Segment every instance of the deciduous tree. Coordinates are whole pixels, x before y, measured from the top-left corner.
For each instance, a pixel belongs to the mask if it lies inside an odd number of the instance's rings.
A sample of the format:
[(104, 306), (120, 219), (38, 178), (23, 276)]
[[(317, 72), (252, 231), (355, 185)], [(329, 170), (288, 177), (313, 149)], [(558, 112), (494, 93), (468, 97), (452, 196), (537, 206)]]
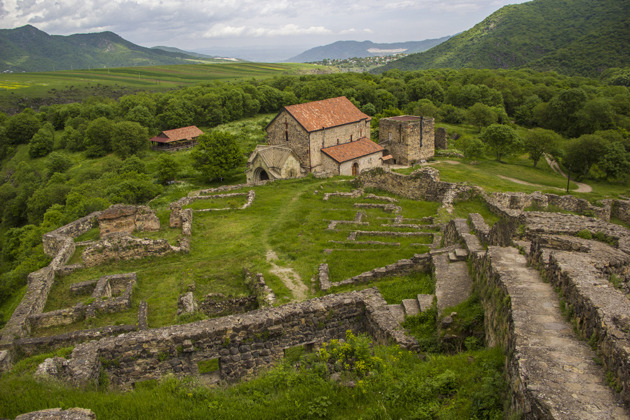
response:
[(229, 133), (221, 131), (214, 131), (203, 135), (198, 138), (198, 144), (191, 153), (191, 156), (193, 161), (192, 166), (197, 170), (201, 172), (204, 177), (210, 180), (223, 178), (229, 170), (236, 168), (242, 163), (243, 157), (235, 136)]

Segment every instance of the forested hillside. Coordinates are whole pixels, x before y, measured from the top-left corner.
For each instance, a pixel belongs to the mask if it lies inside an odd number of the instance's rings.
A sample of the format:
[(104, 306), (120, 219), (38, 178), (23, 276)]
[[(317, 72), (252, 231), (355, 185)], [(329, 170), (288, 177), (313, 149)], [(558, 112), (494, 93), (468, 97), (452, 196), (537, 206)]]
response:
[(404, 70), (439, 68), (512, 68), (526, 67), (542, 71), (554, 70), (565, 74), (594, 76), (609, 68), (630, 66), (630, 29), (629, 25), (630, 3), (624, 0), (534, 0), (526, 3), (504, 7), (472, 28), (425, 52), (412, 55), (382, 67), (380, 71), (396, 68)]
[(313, 48), (285, 61), (299, 63), (314, 62), (326, 59), (346, 59), (358, 57), (371, 57), (404, 53), (409, 54), (423, 52), (447, 40), (450, 36), (434, 39), (430, 39), (422, 41), (414, 41), (395, 43), (374, 43), (370, 41), (338, 41), (332, 44)]
[[(194, 124), (206, 131), (225, 123), (236, 122), (232, 128), (238, 136), (243, 158), (249, 155), (257, 143), (264, 142), (264, 125), (282, 106), (344, 95), (373, 117), (373, 129), (377, 130), (379, 117), (406, 113), (435, 117), (438, 124), (467, 127), (455, 145), (468, 156), (482, 156), (494, 146), (484, 143), (486, 127), (500, 126), (513, 131), (536, 127), (532, 139), (551, 138), (555, 147), (546, 151), (572, 164), (575, 175), (624, 184), (630, 172), (630, 93), (622, 72), (607, 72), (603, 81), (523, 70), (469, 70), (393, 71), (378, 76), (363, 74), (280, 76), (262, 81), (216, 82), (166, 92), (126, 95), (117, 100), (90, 96), (81, 103), (43, 107), (37, 111), (27, 109), (11, 117), (0, 113), (0, 212), (2, 219), (0, 230), (0, 308), (6, 321), (12, 310), (12, 302), (26, 283), (26, 275), (47, 263), (41, 244), (41, 235), (75, 219), (117, 203), (145, 203), (161, 193), (178, 198), (180, 185), (202, 187), (212, 183), (193, 168), (190, 151), (168, 154), (149, 151), (147, 139), (160, 131)], [(244, 165), (226, 176), (225, 182), (244, 182)], [(269, 114), (254, 125), (236, 120)], [(526, 151), (533, 153), (536, 142), (525, 142)]]
[(132, 43), (111, 32), (80, 34), (66, 36), (50, 35), (30, 25), (18, 28), (0, 30), (0, 71), (26, 72), (115, 67), (146, 65), (182, 64), (190, 62), (194, 57), (182, 52), (172, 52), (159, 49), (145, 48)]

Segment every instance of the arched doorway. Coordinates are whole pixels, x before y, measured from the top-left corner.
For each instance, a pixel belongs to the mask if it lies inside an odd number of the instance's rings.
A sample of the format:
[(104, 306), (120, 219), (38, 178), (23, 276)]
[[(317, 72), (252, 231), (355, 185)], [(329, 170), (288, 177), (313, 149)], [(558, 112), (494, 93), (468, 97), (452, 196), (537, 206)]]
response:
[(352, 175), (355, 176), (359, 173), (359, 167), (358, 163), (355, 162), (352, 166)]
[(270, 178), (268, 174), (263, 168), (259, 167), (254, 171), (254, 179), (256, 182), (269, 180)]

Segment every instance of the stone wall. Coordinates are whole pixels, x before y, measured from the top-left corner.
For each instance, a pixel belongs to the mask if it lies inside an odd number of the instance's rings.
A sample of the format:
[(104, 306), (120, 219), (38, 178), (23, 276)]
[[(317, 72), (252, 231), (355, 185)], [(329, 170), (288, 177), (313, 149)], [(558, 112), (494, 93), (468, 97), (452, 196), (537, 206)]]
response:
[(16, 417), (16, 420), (96, 420), (96, 416), (90, 409), (76, 408), (72, 408), (65, 410), (58, 408), (51, 408), (53, 409), (48, 409), (22, 414)]
[(220, 293), (211, 293), (206, 295), (199, 305), (200, 310), (209, 317), (224, 316), (230, 314), (235, 314), (248, 312), (258, 308), (258, 301), (256, 296), (236, 297), (232, 297), (226, 296)]
[(114, 336), (138, 330), (138, 326), (134, 325), (117, 325), (91, 329), (79, 330), (57, 335), (38, 337), (28, 337), (15, 340), (14, 345), (17, 351), (24, 354), (31, 355), (49, 352), (56, 349), (65, 347), (74, 346), (80, 343), (88, 341), (97, 340), (109, 336)]
[(103, 264), (110, 261), (127, 260), (144, 258), (149, 256), (160, 257), (171, 253), (185, 251), (180, 247), (171, 246), (165, 239), (150, 240), (135, 237), (123, 232), (118, 233), (111, 233), (104, 238), (87, 247), (83, 252), (82, 256), (85, 267), (89, 267)]
[[(42, 313), (38, 313), (28, 316), (28, 321), (30, 324), (30, 329), (41, 328), (46, 328), (63, 325), (68, 325), (82, 320), (86, 318), (94, 317), (98, 313), (113, 313), (122, 311), (130, 308), (132, 291), (137, 279), (135, 273), (122, 274), (103, 276), (94, 283), (94, 287), (91, 297), (92, 302), (88, 304), (79, 303), (73, 307)], [(87, 287), (84, 282), (81, 289), (86, 289)]]
[(42, 241), (45, 254), (51, 257), (54, 257), (58, 254), (67, 238), (73, 239), (80, 236), (97, 226), (98, 217), (102, 212), (95, 212), (88, 215), (75, 221), (43, 235)]
[(115, 204), (102, 212), (98, 217), (99, 226), (101, 238), (111, 233), (124, 232), (131, 234), (136, 231), (158, 231), (160, 228), (160, 223), (154, 211), (147, 206), (137, 206), (121, 204)]
[[(498, 271), (492, 266), (492, 256), (485, 253), (473, 253), (472, 260), (475, 277), (473, 287), (482, 299), (485, 314), (484, 321), (487, 346), (498, 346), (508, 355), (507, 364), (507, 373), (511, 398), (510, 409), (514, 412), (528, 411), (528, 418), (537, 419), (551, 418), (550, 413), (542, 406), (527, 388), (526, 372), (520, 370), (521, 366), (516, 358), (516, 341), (514, 321), (509, 292), (506, 283), (510, 279), (504, 278), (505, 274)], [(495, 252), (492, 248), (490, 252)]]
[(590, 248), (588, 242), (566, 241), (560, 247), (579, 247), (583, 252), (554, 250), (549, 254), (548, 259), (544, 258), (543, 246), (556, 245), (560, 243), (559, 238), (548, 237), (532, 242), (532, 261), (540, 266), (544, 271), (546, 279), (559, 289), (575, 320), (575, 325), (584, 339), (589, 340), (589, 344), (597, 346), (597, 351), (607, 370), (613, 374), (621, 390), (621, 395), (626, 405), (630, 407), (630, 301), (621, 291), (613, 287), (605, 274), (608, 268), (618, 266), (627, 267), (629, 262), (627, 255), (617, 255), (613, 252), (597, 252)]
[(611, 216), (616, 218), (630, 225), (630, 200), (613, 200), (611, 207)]
[(400, 117), (382, 118), (379, 123), (379, 144), (385, 148), (387, 152), (393, 156), (396, 164), (409, 165), (434, 157), (435, 152), (434, 119), (427, 117), (420, 117), (406, 116)]
[(309, 136), (305, 129), (285, 110), (282, 110), (274, 120), (269, 125), (266, 129), (267, 133), (267, 140), (270, 145), (282, 146), (291, 148), (297, 156), (302, 166), (308, 169), (309, 165)]
[(247, 377), (272, 364), (283, 356), (285, 349), (304, 344), (316, 347), (325, 341), (344, 337), (346, 330), (372, 335), (379, 344), (395, 343), (406, 349), (417, 350), (417, 342), (406, 335), (389, 311), (385, 301), (376, 289), (367, 289), (362, 291), (331, 295), (299, 303), (258, 310), (243, 314), (150, 330), (134, 332), (117, 337), (110, 337), (76, 346), (69, 360), (58, 358), (46, 360), (40, 367), (39, 373), (58, 377), (77, 385), (86, 385), (97, 378), (101, 369), (107, 374), (111, 385), (127, 389), (135, 383), (150, 379), (157, 379), (169, 372), (179, 376), (199, 375), (198, 362), (218, 358), (221, 378), (229, 381)]
[(338, 286), (350, 284), (358, 284), (371, 282), (380, 278), (410, 274), (414, 272), (430, 272), (431, 268), (431, 259), (429, 254), (417, 254), (410, 259), (402, 259), (392, 264), (365, 272), (353, 277), (337, 282), (332, 283), (329, 279), (328, 264), (321, 264), (319, 267), (319, 282), (321, 290), (327, 290), (333, 286)]
[(483, 249), (478, 237), (470, 233), (470, 229), (465, 219), (457, 218), (459, 219), (452, 219), (444, 228), (443, 236), (444, 246), (458, 245), (462, 245), (470, 252), (475, 252), (482, 251)]
[(611, 205), (620, 201), (603, 200), (600, 206), (595, 206), (586, 200), (569, 195), (544, 194), (537, 192), (529, 194), (518, 192), (511, 192), (501, 193), (497, 192), (489, 195), (485, 195), (484, 198), (490, 209), (497, 214), (504, 217), (514, 217), (518, 215), (527, 208), (534, 210), (542, 210), (547, 208), (551, 205), (564, 210), (598, 218), (606, 221), (610, 220), (611, 212)]
[(435, 149), (440, 149), (444, 150), (448, 148), (448, 138), (446, 129), (442, 127), (439, 127), (435, 129)]
[(403, 175), (378, 168), (371, 170), (362, 172), (357, 179), (357, 184), (363, 188), (375, 188), (387, 191), (407, 198), (419, 200), (436, 201), (448, 204), (462, 200), (467, 200), (479, 194), (480, 190), (476, 187), (460, 184), (444, 182), (440, 181), (439, 170), (432, 168), (422, 168), (415, 171), (408, 175)]
[[(369, 121), (360, 121), (351, 123), (310, 133), (310, 155), (312, 170), (314, 172), (320, 172), (325, 171), (323, 164), (324, 155), (321, 151), (322, 148), (335, 146), (357, 140), (363, 137), (370, 138), (370, 126)], [(308, 166), (308, 159), (305, 165)], [(301, 164), (305, 164), (304, 160)]]

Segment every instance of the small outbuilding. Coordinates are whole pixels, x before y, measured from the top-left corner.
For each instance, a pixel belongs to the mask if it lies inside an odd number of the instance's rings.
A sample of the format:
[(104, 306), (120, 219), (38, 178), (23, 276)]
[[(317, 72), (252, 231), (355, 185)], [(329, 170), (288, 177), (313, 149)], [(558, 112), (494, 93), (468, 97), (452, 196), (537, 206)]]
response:
[(299, 159), (292, 149), (286, 147), (276, 146), (258, 145), (248, 160), (247, 165), (247, 173), (246, 171), (247, 182), (251, 184), (263, 181), (279, 179), (294, 178), (303, 175)]
[(165, 130), (157, 136), (148, 140), (152, 143), (152, 148), (156, 150), (175, 151), (194, 147), (197, 143), (197, 138), (203, 134), (203, 131), (193, 125), (193, 126), (184, 127), (170, 130)]

